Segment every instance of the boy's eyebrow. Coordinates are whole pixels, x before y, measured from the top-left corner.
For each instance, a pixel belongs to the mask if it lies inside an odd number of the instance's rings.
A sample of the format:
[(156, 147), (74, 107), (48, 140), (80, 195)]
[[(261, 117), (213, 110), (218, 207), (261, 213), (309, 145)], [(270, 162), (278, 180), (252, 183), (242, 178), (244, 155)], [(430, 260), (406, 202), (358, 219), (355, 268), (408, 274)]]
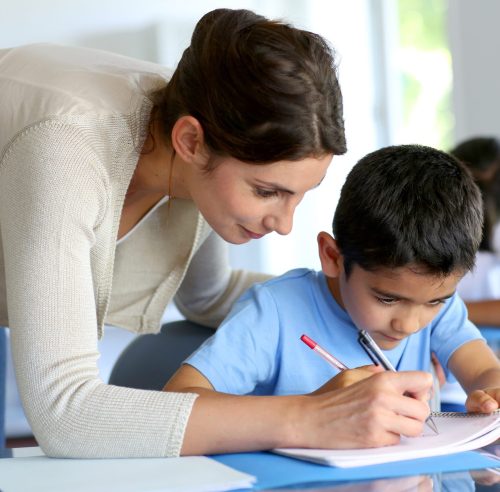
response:
[[(261, 185), (269, 187), (281, 192), (286, 193), (293, 195), (297, 192), (293, 191), (282, 187), (282, 185), (275, 183), (259, 180), (257, 180)], [(324, 177), (320, 180), (321, 181), (311, 188), (311, 189), (315, 189), (319, 187), (323, 181)]]
[[(376, 294), (382, 297), (388, 297), (386, 298), (396, 299), (414, 302), (413, 299), (402, 296), (399, 294), (392, 293), (385, 291), (372, 287), (371, 290)], [(443, 296), (427, 301), (429, 303), (439, 301), (446, 300), (450, 298), (454, 295), (456, 291), (454, 289), (452, 292)]]

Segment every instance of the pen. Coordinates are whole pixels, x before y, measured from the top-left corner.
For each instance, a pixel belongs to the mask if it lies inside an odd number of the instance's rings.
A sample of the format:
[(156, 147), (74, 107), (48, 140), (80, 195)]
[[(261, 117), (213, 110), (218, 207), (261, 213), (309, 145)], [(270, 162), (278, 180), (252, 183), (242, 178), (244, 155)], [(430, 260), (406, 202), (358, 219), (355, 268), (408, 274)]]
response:
[[(375, 365), (380, 365), (386, 370), (393, 371), (395, 372), (396, 370), (389, 360), (378, 346), (371, 336), (364, 330), (360, 330), (358, 338), (359, 343), (368, 355)], [(425, 422), (436, 434), (439, 434), (437, 427), (429, 414)]]
[(320, 346), (314, 341), (306, 335), (304, 333), (300, 338), (303, 342), (322, 357), (329, 363), (334, 367), (340, 371), (343, 371), (349, 368)]

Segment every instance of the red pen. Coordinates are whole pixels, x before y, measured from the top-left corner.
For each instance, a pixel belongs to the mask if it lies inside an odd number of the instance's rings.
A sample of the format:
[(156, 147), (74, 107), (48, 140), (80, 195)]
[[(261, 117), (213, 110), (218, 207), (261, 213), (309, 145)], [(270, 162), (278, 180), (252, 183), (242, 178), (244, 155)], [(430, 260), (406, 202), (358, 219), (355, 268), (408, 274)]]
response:
[(336, 358), (320, 346), (314, 341), (306, 335), (304, 333), (300, 338), (304, 343), (326, 360), (327, 362), (340, 371), (344, 371), (349, 368), (341, 362)]

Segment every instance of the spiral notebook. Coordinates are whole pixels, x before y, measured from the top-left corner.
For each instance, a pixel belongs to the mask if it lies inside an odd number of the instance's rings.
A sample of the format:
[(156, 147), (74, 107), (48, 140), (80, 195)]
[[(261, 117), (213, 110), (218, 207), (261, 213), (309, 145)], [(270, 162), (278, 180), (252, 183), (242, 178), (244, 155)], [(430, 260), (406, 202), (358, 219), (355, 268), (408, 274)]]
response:
[(490, 414), (483, 414), (448, 412), (432, 412), (433, 419), (439, 431), (437, 435), (425, 427), (422, 437), (408, 438), (402, 437), (399, 444), (385, 447), (351, 450), (329, 449), (282, 448), (272, 450), (276, 453), (291, 457), (337, 467), (354, 467), (443, 455), (477, 449), (492, 443), (500, 438), (500, 410)]

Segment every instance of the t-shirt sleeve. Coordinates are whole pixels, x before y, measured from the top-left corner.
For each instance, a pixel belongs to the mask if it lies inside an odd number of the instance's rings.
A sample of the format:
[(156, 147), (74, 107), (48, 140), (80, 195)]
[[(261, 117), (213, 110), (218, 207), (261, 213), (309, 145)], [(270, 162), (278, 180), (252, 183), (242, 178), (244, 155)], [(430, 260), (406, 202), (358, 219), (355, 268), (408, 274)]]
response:
[(464, 344), (470, 341), (480, 339), (484, 339), (479, 330), (468, 318), (466, 306), (458, 294), (454, 294), (451, 298), (447, 300), (444, 307), (432, 323), (431, 332), (431, 350), (435, 352), (440, 362), (447, 372), (448, 360), (455, 351)]
[(234, 394), (249, 394), (259, 388), (265, 393), (263, 389), (271, 387), (275, 378), (279, 338), (279, 321), (275, 302), (265, 284), (251, 288), (236, 304), (228, 317), (213, 336), (208, 339), (204, 344), (185, 361), (201, 372), (211, 383), (215, 390), (222, 392)]

